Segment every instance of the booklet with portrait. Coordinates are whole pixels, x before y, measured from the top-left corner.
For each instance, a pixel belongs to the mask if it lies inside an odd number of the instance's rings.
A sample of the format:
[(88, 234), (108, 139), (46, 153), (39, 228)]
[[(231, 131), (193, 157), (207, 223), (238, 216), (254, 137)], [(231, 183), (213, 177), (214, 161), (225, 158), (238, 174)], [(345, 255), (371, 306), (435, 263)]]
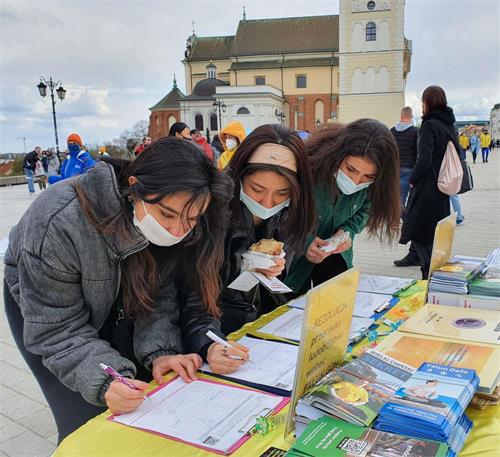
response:
[(299, 402), (296, 411), (297, 415), (313, 420), (318, 418), (326, 413), (345, 420), (351, 423), (362, 425), (370, 425), (376, 417), (381, 408), (392, 396), (394, 392), (410, 377), (414, 370), (410, 367), (373, 350), (369, 350), (356, 359), (338, 369), (333, 370), (308, 392)]

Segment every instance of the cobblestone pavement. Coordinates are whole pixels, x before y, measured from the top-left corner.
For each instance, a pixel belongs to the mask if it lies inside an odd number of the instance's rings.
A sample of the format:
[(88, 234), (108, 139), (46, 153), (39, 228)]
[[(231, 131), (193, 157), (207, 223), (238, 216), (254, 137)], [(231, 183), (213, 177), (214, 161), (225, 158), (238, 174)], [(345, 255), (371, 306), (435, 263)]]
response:
[[(55, 424), (42, 394), (28, 368), (18, 351), (11, 336), (3, 310), (1, 305), (0, 315), (0, 457), (49, 457), (55, 449), (57, 440)], [(495, 157), (500, 154), (498, 149), (491, 152), (490, 163), (472, 165), (476, 189), (461, 197), (466, 224), (457, 228), (454, 246), (454, 253), (475, 256), (485, 256), (492, 247), (500, 246), (500, 158)], [(417, 267), (398, 268), (393, 265), (393, 260), (403, 257), (407, 251), (407, 247), (396, 244), (392, 246), (383, 245), (378, 240), (370, 240), (363, 234), (355, 239), (355, 265), (364, 272), (397, 276), (418, 278), (420, 273)], [(0, 258), (6, 246), (6, 238), (10, 229), (33, 201), (34, 197), (29, 197), (26, 185), (0, 188)], [(0, 265), (0, 277), (3, 283), (3, 260)]]

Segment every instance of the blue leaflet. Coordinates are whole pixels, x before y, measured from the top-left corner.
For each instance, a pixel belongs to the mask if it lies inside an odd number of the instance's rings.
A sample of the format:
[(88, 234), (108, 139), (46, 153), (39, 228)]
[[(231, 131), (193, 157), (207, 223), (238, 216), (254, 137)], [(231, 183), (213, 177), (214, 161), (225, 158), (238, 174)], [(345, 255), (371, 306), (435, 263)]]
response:
[(479, 378), (474, 370), (458, 368), (431, 363), (424, 363), (405, 383), (401, 388), (396, 391), (393, 397), (381, 410), (374, 428), (385, 431), (409, 436), (446, 442), (452, 451), (458, 453), (462, 446), (472, 426), (471, 422), (464, 413), (465, 409), (472, 398), (479, 384)]

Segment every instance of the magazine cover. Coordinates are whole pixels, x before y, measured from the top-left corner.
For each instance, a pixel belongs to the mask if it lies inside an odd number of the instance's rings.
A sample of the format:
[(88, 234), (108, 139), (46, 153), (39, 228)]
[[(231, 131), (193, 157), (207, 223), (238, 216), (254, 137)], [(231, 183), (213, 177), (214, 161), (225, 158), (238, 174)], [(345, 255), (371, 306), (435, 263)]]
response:
[(400, 327), (399, 331), (404, 332), (429, 335), (434, 336), (454, 338), (467, 341), (481, 342), (495, 344), (500, 344), (500, 311), (476, 309), (467, 309), (451, 306), (427, 304)]
[(413, 335), (397, 331), (387, 337), (377, 346), (377, 350), (411, 366), (418, 367), (425, 362), (431, 362), (443, 365), (452, 365), (459, 368), (468, 368), (473, 369), (478, 373), (480, 380), (479, 391), (484, 392), (492, 392), (499, 382), (500, 372), (498, 361), (500, 357), (500, 350), (498, 346), (484, 343), (464, 342), (457, 340), (421, 335)]
[(416, 439), (366, 428), (354, 425), (328, 417), (324, 417), (310, 423), (304, 432), (297, 440), (291, 449), (287, 452), (286, 456), (291, 457), (400, 457), (445, 457), (449, 448), (444, 444), (420, 439)]
[(387, 387), (395, 391), (401, 387), (411, 376), (416, 369), (373, 349), (369, 349), (360, 356), (342, 367), (342, 370), (372, 383)]
[(330, 373), (320, 384), (313, 388), (309, 394), (304, 397), (304, 402), (335, 416), (343, 418), (348, 421), (365, 425), (371, 424), (384, 404), (392, 397), (393, 390), (379, 384), (375, 384), (338, 369)]

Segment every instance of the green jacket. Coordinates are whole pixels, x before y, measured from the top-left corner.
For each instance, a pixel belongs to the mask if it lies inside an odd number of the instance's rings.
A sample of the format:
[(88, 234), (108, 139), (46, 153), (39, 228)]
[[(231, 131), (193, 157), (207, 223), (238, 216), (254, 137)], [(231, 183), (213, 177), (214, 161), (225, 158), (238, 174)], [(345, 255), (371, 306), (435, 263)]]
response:
[[(318, 217), (316, 235), (309, 234), (306, 243), (305, 252), (316, 236), (322, 239), (329, 238), (339, 230), (343, 230), (350, 233), (351, 239), (354, 243), (354, 236), (362, 231), (368, 220), (370, 207), (370, 203), (367, 194), (367, 188), (350, 195), (345, 195), (340, 192), (335, 201), (332, 198), (330, 191), (324, 188), (317, 187), (315, 191), (315, 201)], [(312, 273), (315, 265), (307, 260), (305, 255), (294, 258), (285, 282), (294, 292), (299, 293), (310, 279)], [(353, 247), (341, 254), (346, 263), (348, 268), (352, 268)]]

